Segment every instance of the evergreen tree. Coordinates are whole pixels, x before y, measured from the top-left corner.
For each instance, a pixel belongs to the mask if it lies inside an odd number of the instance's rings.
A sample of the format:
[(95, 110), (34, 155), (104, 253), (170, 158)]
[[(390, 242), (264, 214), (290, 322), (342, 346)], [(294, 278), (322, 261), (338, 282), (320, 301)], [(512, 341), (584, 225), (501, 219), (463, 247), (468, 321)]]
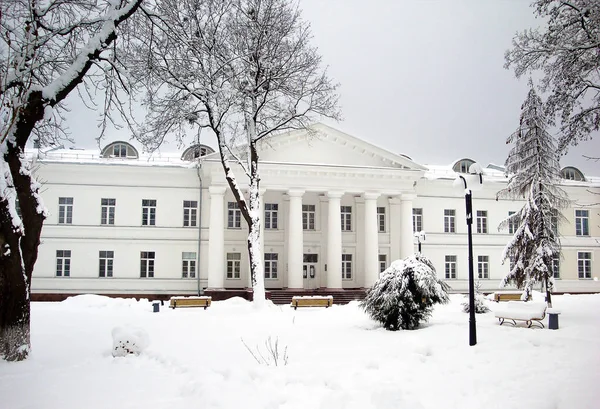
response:
[(382, 274), (380, 278), (367, 293), (366, 298), (359, 304), (371, 318), (383, 324), (384, 328), (391, 330), (407, 329), (411, 330), (417, 328), (421, 321), (427, 321), (431, 314), (434, 303), (447, 303), (449, 299), (447, 293), (449, 286), (437, 278), (435, 269), (430, 260), (419, 253), (417, 253), (405, 259), (393, 262)]
[[(481, 293), (481, 282), (478, 280), (475, 284), (475, 295), (474, 299), (475, 303), (475, 313), (478, 314), (486, 313), (490, 311), (489, 307), (487, 305), (484, 294)], [(465, 301), (461, 304), (463, 308), (463, 312), (467, 313), (471, 312), (470, 311), (469, 295), (465, 296)]]
[(500, 197), (517, 198), (524, 198), (526, 202), (522, 209), (503, 221), (500, 225), (501, 229), (511, 223), (517, 227), (513, 237), (504, 249), (502, 260), (511, 259), (511, 270), (502, 281), (501, 285), (515, 284), (517, 288), (524, 290), (525, 299), (529, 296), (535, 283), (542, 283), (546, 289), (546, 301), (551, 308), (551, 291), (553, 287), (552, 260), (560, 255), (560, 243), (558, 235), (558, 223), (561, 209), (569, 205), (565, 192), (558, 186), (560, 179), (560, 171), (555, 139), (547, 130), (548, 124), (544, 117), (542, 100), (536, 93), (530, 80), (530, 90), (526, 99), (521, 108), (520, 124), (516, 131), (506, 141), (514, 144), (505, 163), (507, 173), (512, 175), (506, 188), (497, 193)]

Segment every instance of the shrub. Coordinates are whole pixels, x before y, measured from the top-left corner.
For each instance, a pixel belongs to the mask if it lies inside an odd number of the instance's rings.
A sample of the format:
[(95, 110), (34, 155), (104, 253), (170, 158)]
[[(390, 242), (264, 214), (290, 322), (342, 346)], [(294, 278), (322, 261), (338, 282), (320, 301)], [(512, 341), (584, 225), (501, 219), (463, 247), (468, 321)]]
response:
[(428, 320), (435, 304), (449, 302), (448, 294), (449, 286), (437, 278), (435, 269), (430, 260), (418, 253), (403, 260), (398, 260), (392, 263), (381, 275), (379, 279), (367, 293), (366, 298), (359, 304), (371, 318), (383, 324), (384, 328), (390, 330), (407, 329), (411, 330), (419, 327), (420, 323)]
[[(475, 295), (474, 299), (475, 303), (475, 313), (480, 314), (489, 312), (490, 310), (486, 303), (484, 295), (480, 291), (481, 284), (478, 280), (475, 286)], [(467, 294), (466, 299), (462, 304), (463, 312), (468, 313), (470, 312), (469, 298)]]

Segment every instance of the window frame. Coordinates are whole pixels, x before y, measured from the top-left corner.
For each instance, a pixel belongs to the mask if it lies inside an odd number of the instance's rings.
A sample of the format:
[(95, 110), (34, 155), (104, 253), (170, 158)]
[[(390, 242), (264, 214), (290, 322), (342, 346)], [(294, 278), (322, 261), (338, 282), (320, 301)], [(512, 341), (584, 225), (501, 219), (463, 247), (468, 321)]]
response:
[(101, 220), (100, 225), (114, 225), (115, 220), (116, 200), (115, 198), (101, 198)]
[(486, 210), (477, 210), (476, 213), (476, 217), (477, 233), (480, 234), (488, 234), (488, 211)]
[(142, 226), (156, 226), (156, 217), (157, 199), (142, 199)]
[(72, 224), (73, 214), (74, 201), (73, 197), (59, 197), (58, 221), (58, 224)]
[(155, 269), (156, 251), (140, 251), (140, 278), (155, 278)]
[(278, 203), (265, 203), (264, 221), (265, 229), (272, 230), (278, 230), (278, 224), (279, 214)]
[(312, 231), (316, 231), (316, 205), (312, 204), (302, 204), (302, 224), (303, 230)]
[(581, 237), (589, 237), (590, 233), (589, 228), (589, 210), (585, 209), (575, 209), (575, 235)]
[(56, 262), (55, 277), (71, 277), (71, 260), (72, 254), (71, 250), (56, 250)]
[(379, 207), (377, 207), (377, 215), (378, 233), (384, 233), (387, 231), (386, 228), (386, 208), (383, 206)]
[(352, 206), (348, 206), (342, 205), (341, 207), (340, 205), (341, 227), (341, 231), (344, 232), (352, 232)]
[(551, 262), (552, 276), (555, 279), (560, 279), (560, 257), (558, 256), (554, 256)]
[(583, 280), (592, 280), (592, 251), (577, 251), (577, 259), (578, 279)]
[(423, 231), (423, 208), (412, 208), (413, 226), (413, 233), (417, 233)]
[(444, 233), (456, 233), (456, 209), (444, 209)]
[(451, 279), (457, 279), (457, 255), (445, 255), (445, 265), (444, 263), (445, 279), (453, 280)]
[(353, 279), (353, 273), (352, 269), (353, 265), (352, 258), (353, 260), (352, 254), (346, 253), (342, 253), (341, 268), (342, 278), (344, 281), (348, 281)]
[(104, 250), (99, 250), (99, 267), (98, 278), (112, 278), (114, 274), (114, 251)]
[(241, 280), (241, 252), (227, 252), (226, 255), (226, 279)]
[(279, 278), (278, 273), (278, 253), (274, 253), (268, 252), (270, 253), (264, 253), (264, 262), (265, 280), (276, 280)]
[(489, 255), (478, 255), (477, 261), (477, 265), (478, 279), (489, 279), (490, 277), (489, 260)]
[(182, 262), (181, 279), (195, 279), (197, 271), (196, 272), (197, 252), (182, 252)]
[(183, 200), (183, 227), (197, 227), (198, 202), (194, 200)]
[(380, 276), (387, 268), (387, 254), (380, 254), (378, 255), (379, 271), (380, 269), (379, 274)]
[(228, 201), (227, 224), (227, 229), (241, 229), (241, 210), (239, 206), (238, 202), (234, 201), (235, 202)]

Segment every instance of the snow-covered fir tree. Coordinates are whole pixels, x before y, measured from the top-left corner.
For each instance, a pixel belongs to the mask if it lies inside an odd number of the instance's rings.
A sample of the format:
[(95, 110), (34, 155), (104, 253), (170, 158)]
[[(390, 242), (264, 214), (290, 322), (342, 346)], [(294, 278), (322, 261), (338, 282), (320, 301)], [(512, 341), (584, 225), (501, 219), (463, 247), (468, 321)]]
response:
[(528, 298), (535, 283), (540, 283), (546, 287), (546, 302), (551, 306), (551, 292), (554, 284), (552, 270), (553, 259), (560, 256), (560, 243), (558, 235), (558, 224), (560, 216), (560, 209), (568, 205), (567, 195), (559, 186), (560, 170), (555, 139), (547, 130), (548, 124), (544, 117), (542, 100), (536, 93), (530, 79), (530, 89), (527, 97), (521, 108), (520, 124), (516, 131), (507, 139), (507, 143), (514, 144), (505, 163), (507, 173), (511, 175), (508, 185), (498, 193), (499, 197), (505, 197), (515, 199), (525, 199), (525, 204), (521, 210), (510, 216), (500, 224), (500, 228), (505, 228), (510, 223), (517, 227), (513, 237), (504, 249), (503, 261), (510, 260), (511, 266), (510, 271), (501, 282), (502, 286), (513, 284), (524, 291), (523, 297)]
[(418, 328), (421, 322), (428, 320), (435, 304), (449, 302), (447, 293), (450, 287), (438, 278), (433, 265), (430, 260), (421, 254), (417, 253), (405, 259), (395, 261), (383, 272), (381, 276), (367, 292), (366, 298), (359, 304), (371, 318), (383, 324), (384, 328), (392, 330), (406, 329), (410, 330)]
[[(475, 284), (475, 294), (474, 298), (475, 304), (475, 313), (477, 314), (486, 313), (490, 311), (490, 309), (487, 305), (485, 297), (481, 292), (481, 284), (479, 280)], [(463, 312), (467, 313), (471, 312), (470, 311), (469, 295), (465, 296), (465, 301), (461, 304), (463, 308)]]

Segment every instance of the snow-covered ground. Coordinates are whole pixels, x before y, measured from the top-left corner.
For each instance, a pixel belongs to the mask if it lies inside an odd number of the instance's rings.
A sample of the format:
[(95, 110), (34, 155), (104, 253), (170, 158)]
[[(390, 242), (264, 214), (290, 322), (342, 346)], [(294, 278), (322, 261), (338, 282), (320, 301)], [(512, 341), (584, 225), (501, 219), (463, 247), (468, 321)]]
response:
[[(61, 303), (32, 303), (32, 356), (23, 363), (0, 362), (0, 409), (159, 408), (225, 408), (229, 409), (312, 408), (411, 408), (476, 408), (579, 409), (600, 407), (600, 295), (554, 296), (554, 307), (561, 310), (559, 330), (516, 328), (507, 325), (499, 326), (492, 313), (477, 315), (478, 345), (468, 346), (468, 314), (461, 312), (462, 295), (452, 295), (450, 304), (436, 307), (431, 321), (419, 330), (388, 332), (368, 318), (356, 303), (325, 309), (298, 309), (269, 305), (259, 311), (242, 299), (213, 303), (209, 309), (168, 309), (165, 304), (159, 313), (153, 313), (150, 302), (108, 298), (90, 295), (71, 298)], [(141, 355), (113, 358), (111, 352), (114, 327), (146, 333), (150, 344)], [(288, 364), (283, 366), (259, 365), (245, 346), (266, 353), (264, 346), (269, 336), (278, 341), (281, 351), (287, 346)], [(492, 310), (498, 305), (490, 302)]]

